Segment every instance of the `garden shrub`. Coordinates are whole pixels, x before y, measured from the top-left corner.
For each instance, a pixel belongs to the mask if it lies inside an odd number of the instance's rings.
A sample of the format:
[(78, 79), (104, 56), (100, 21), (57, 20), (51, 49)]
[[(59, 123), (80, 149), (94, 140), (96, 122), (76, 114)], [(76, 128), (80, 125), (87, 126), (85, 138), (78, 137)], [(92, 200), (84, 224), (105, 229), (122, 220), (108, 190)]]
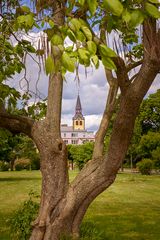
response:
[(30, 238), (31, 232), (32, 229), (31, 224), (35, 219), (38, 213), (39, 205), (40, 204), (35, 201), (35, 197), (38, 197), (34, 194), (36, 193), (31, 192), (29, 195), (29, 200), (25, 201), (22, 205), (13, 215), (10, 221), (10, 230), (12, 239), (17, 240), (26, 240)]
[(30, 170), (31, 168), (31, 163), (30, 159), (20, 158), (21, 159), (17, 159), (14, 163), (14, 166), (15, 170), (19, 171), (22, 170)]
[(34, 170), (39, 170), (40, 168), (40, 158), (38, 154), (36, 156), (36, 153), (33, 157), (32, 155), (31, 162), (31, 169)]
[(139, 170), (142, 175), (150, 175), (153, 167), (153, 161), (149, 159), (143, 159), (142, 161), (138, 162), (136, 166), (137, 166)]
[(10, 167), (9, 163), (5, 161), (0, 161), (0, 171), (8, 171)]

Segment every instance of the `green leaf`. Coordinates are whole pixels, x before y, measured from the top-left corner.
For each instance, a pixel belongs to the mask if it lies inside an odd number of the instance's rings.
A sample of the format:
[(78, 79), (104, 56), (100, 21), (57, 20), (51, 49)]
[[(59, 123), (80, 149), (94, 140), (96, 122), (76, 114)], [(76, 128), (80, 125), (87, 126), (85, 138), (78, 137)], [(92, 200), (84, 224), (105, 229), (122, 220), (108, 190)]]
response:
[(43, 28), (45, 24), (45, 23), (44, 19), (41, 23), (41, 27)]
[(123, 6), (119, 0), (103, 0), (104, 6), (106, 9), (111, 11), (114, 15), (119, 16), (122, 14), (123, 10)]
[(26, 15), (22, 15), (17, 17), (17, 22), (20, 24), (25, 24), (27, 26), (32, 27), (33, 23), (34, 23), (34, 19), (32, 14), (28, 14)]
[(54, 34), (52, 38), (51, 39), (51, 44), (54, 45), (62, 45), (63, 44), (63, 40), (61, 36), (57, 34)]
[(145, 3), (145, 8), (146, 10), (149, 14), (150, 15), (155, 18), (160, 18), (160, 13), (158, 9), (155, 5), (149, 3)]
[(82, 26), (84, 26), (88, 27), (87, 23), (85, 22), (87, 21), (82, 20), (84, 19), (79, 18), (79, 22), (80, 22)]
[(73, 50), (73, 46), (69, 46), (65, 48), (65, 51), (68, 52), (72, 52)]
[(157, 4), (160, 4), (160, 1), (158, 0), (148, 0), (149, 2)]
[(87, 26), (82, 26), (81, 28), (84, 34), (88, 40), (92, 40), (92, 34), (90, 30)]
[(82, 7), (84, 5), (85, 1), (86, 0), (78, 0), (79, 3)]
[(34, 47), (30, 45), (29, 45), (26, 47), (28, 52), (33, 53), (37, 52), (36, 51)]
[(131, 17), (131, 15), (129, 11), (128, 12), (126, 8), (123, 12), (122, 17), (123, 20), (127, 23), (130, 21)]
[(78, 52), (80, 59), (84, 61), (84, 62), (88, 62), (90, 55), (88, 51), (84, 48), (80, 48), (79, 47)]
[(73, 32), (73, 31), (69, 30), (71, 29), (68, 29), (67, 34), (71, 41), (76, 42), (76, 37), (74, 33)]
[(44, 49), (39, 49), (36, 51), (36, 55), (43, 56), (45, 52), (44, 53)]
[(49, 24), (52, 29), (55, 25), (54, 22), (50, 19), (48, 23), (49, 23)]
[(32, 27), (33, 23), (34, 23), (34, 19), (32, 14), (29, 14), (25, 16), (25, 21), (26, 25), (29, 25), (27, 26)]
[(115, 52), (104, 44), (100, 44), (99, 47), (101, 55), (109, 57), (116, 57), (117, 56)]
[(55, 33), (54, 29), (47, 29), (43, 32), (47, 32), (46, 33), (48, 37), (49, 42)]
[(75, 63), (73, 59), (71, 58), (70, 58), (69, 54), (65, 52), (64, 54), (63, 52), (62, 59), (62, 63), (63, 67), (67, 69), (68, 71), (73, 72), (74, 72), (75, 68)]
[(87, 44), (87, 48), (89, 52), (93, 55), (95, 55), (97, 50), (97, 48), (96, 44), (92, 41), (88, 41)]
[(91, 13), (91, 15), (92, 17), (95, 13), (97, 8), (98, 2), (97, 4), (97, 0), (87, 0), (88, 5), (90, 13)]
[(137, 10), (133, 10), (132, 14), (131, 12), (131, 17), (130, 22), (129, 22), (131, 26), (135, 27), (140, 24), (144, 21), (144, 15), (141, 11), (136, 9)]
[(102, 62), (105, 67), (110, 70), (116, 70), (117, 69), (114, 63), (111, 59), (106, 57), (102, 57)]
[(25, 22), (25, 15), (22, 15), (17, 17), (17, 21), (20, 25), (21, 24)]
[(83, 34), (80, 30), (76, 32), (76, 36), (77, 40), (81, 41), (82, 42), (86, 41), (86, 38), (84, 34)]
[(91, 59), (96, 68), (97, 70), (99, 66), (99, 60), (97, 56), (98, 55), (96, 55), (91, 58)]
[(51, 56), (48, 56), (48, 57), (45, 62), (45, 66), (46, 72), (47, 75), (52, 73), (54, 70), (54, 64), (53, 60)]
[(79, 30), (81, 26), (81, 22), (76, 18), (75, 18), (71, 19), (71, 21), (69, 23), (69, 25), (72, 31), (79, 31)]
[(26, 6), (21, 6), (22, 11), (28, 13), (30, 13), (30, 8)]

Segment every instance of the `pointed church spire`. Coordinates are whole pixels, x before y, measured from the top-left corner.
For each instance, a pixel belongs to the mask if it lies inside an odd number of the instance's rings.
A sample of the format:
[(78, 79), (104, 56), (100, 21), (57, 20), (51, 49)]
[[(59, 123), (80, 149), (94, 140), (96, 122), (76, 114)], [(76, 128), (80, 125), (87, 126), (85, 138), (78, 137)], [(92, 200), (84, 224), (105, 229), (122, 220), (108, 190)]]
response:
[(79, 93), (78, 93), (76, 105), (75, 110), (75, 114), (73, 118), (72, 117), (73, 121), (73, 129), (76, 130), (85, 130), (85, 119), (82, 113), (82, 109), (81, 104)]
[(76, 105), (75, 112), (77, 113), (81, 113), (82, 115), (82, 110), (81, 103), (79, 95), (79, 93), (78, 93)]

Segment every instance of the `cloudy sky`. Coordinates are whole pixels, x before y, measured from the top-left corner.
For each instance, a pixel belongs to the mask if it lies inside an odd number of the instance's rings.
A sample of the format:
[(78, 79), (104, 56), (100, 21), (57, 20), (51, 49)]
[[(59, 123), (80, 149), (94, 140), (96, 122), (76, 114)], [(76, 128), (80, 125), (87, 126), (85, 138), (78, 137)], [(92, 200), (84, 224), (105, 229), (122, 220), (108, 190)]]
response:
[[(106, 101), (106, 97), (108, 92), (108, 86), (102, 65), (101, 64), (98, 70), (94, 68), (88, 68), (86, 73), (84, 67), (80, 67), (79, 72), (79, 76), (80, 80), (79, 84), (75, 79), (75, 75), (71, 73), (66, 73), (66, 81), (64, 81), (63, 95), (62, 110), (62, 123), (65, 123), (71, 126), (72, 122), (72, 118), (75, 112), (76, 99), (79, 91), (81, 102), (83, 115), (85, 116), (86, 124), (86, 129), (96, 131), (98, 128), (103, 112)], [(41, 93), (41, 97), (44, 98), (47, 96), (48, 83), (48, 79), (42, 69), (39, 80), (37, 83), (39, 69), (37, 64), (33, 60), (30, 56), (29, 58), (28, 56), (26, 65), (27, 67), (27, 79), (29, 82), (29, 86), (31, 91), (36, 92), (35, 86), (37, 86), (38, 91)], [(15, 76), (11, 81), (12, 81), (11, 85), (19, 89), (26, 89), (26, 81), (23, 79), (21, 82), (20, 80), (24, 74), (20, 74)], [(156, 92), (157, 88), (160, 88), (160, 75), (158, 75), (147, 94)], [(32, 33), (34, 41), (35, 47), (37, 43), (37, 34)], [(71, 45), (69, 41), (67, 41), (67, 45)]]
[[(66, 123), (70, 126), (72, 123), (72, 118), (74, 114), (75, 110), (76, 100), (78, 92), (79, 91), (82, 106), (82, 110), (85, 117), (86, 123), (86, 129), (96, 131), (100, 122), (103, 111), (105, 104), (108, 91), (108, 85), (106, 81), (103, 69), (103, 66), (99, 66), (101, 67), (97, 70), (93, 68), (88, 68), (86, 77), (85, 68), (81, 67), (79, 72), (80, 84), (75, 79), (75, 75), (71, 73), (66, 73), (66, 81), (64, 81), (63, 95), (62, 112), (62, 123)], [(37, 64), (33, 62), (32, 58), (27, 58), (27, 78), (30, 82), (30, 89), (35, 91), (35, 84), (37, 80), (38, 73), (38, 69)], [(47, 97), (48, 79), (42, 71), (41, 76), (38, 82), (38, 90), (42, 93), (42, 97)], [(160, 87), (160, 74), (155, 80), (148, 93), (148, 94), (153, 93)], [(20, 75), (15, 77), (18, 81), (13, 80), (13, 85), (17, 88), (19, 88), (19, 80), (22, 76)], [(25, 82), (24, 79), (21, 83), (21, 87), (25, 87)]]
[[(83, 113), (85, 116), (87, 129), (93, 130), (96, 131), (100, 122), (105, 105), (106, 101), (106, 97), (108, 92), (108, 85), (106, 81), (105, 76), (102, 65), (99, 70), (91, 69), (89, 70), (86, 78), (84, 69), (81, 71), (80, 76), (80, 85), (79, 89)], [(71, 124), (71, 120), (75, 110), (76, 98), (77, 98), (78, 88), (77, 82), (74, 81), (74, 76), (71, 74), (67, 74), (67, 82), (64, 83), (63, 101), (62, 110), (62, 122), (65, 123)], [(155, 80), (148, 93), (148, 94), (156, 92), (157, 88), (159, 88), (160, 86), (160, 76), (158, 76)]]

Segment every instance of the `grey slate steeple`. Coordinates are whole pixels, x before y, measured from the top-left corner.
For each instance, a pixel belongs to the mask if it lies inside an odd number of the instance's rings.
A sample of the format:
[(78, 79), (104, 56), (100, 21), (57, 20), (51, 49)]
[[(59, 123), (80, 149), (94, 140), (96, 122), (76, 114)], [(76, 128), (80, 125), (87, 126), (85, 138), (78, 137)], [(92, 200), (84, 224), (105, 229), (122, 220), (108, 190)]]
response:
[(78, 113), (82, 113), (82, 109), (79, 95), (78, 93), (77, 99), (75, 112)]
[(82, 112), (82, 110), (80, 98), (79, 94), (78, 93), (77, 100), (75, 110), (75, 114), (73, 118), (74, 119), (75, 119), (79, 118), (84, 119)]

